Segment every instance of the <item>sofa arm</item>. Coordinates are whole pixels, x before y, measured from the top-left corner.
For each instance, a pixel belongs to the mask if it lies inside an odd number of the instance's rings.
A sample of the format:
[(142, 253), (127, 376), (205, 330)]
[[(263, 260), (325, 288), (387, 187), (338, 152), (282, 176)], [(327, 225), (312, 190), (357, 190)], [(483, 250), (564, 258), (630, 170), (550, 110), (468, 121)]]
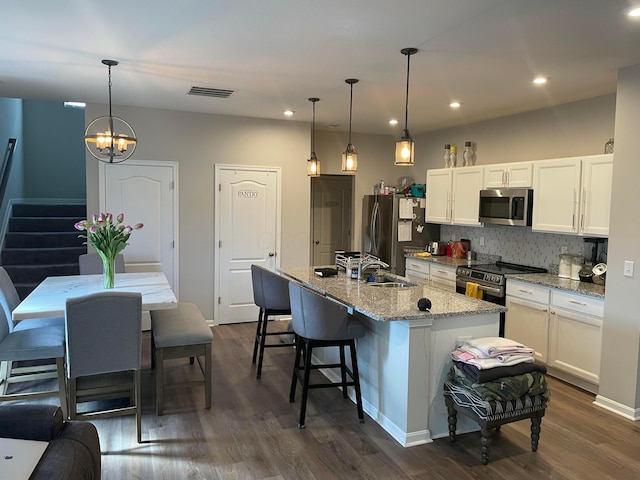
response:
[(8, 405), (0, 407), (0, 437), (42, 441), (50, 441), (57, 437), (61, 431), (64, 425), (64, 421), (61, 408), (54, 405), (37, 405), (19, 404), (17, 405)]

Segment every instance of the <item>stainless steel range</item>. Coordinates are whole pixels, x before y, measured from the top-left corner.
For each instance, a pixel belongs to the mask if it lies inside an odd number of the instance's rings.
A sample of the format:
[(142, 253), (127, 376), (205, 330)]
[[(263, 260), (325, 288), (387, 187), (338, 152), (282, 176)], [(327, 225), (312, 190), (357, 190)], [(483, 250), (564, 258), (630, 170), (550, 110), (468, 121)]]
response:
[[(511, 274), (542, 273), (546, 273), (547, 269), (503, 262), (497, 262), (494, 264), (486, 264), (470, 266), (458, 266), (456, 272), (456, 290), (458, 293), (465, 294), (468, 282), (477, 283), (479, 288), (483, 293), (483, 300), (501, 305), (505, 305), (506, 275)], [(501, 314), (500, 323), (500, 336), (504, 336), (504, 314)]]

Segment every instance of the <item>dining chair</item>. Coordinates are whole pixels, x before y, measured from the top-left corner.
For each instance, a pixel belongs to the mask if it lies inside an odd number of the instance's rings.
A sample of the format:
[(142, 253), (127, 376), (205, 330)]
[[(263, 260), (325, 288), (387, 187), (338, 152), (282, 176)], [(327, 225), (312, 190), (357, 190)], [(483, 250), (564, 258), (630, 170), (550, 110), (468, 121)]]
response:
[[(141, 394), (140, 390), (142, 297), (139, 292), (103, 292), (67, 299), (65, 320), (67, 349), (66, 360), (69, 403), (69, 419), (91, 419), (97, 417), (109, 417), (136, 414), (137, 442), (141, 443)], [(133, 405), (102, 409), (103, 404), (98, 403), (96, 408), (79, 413), (77, 408), (79, 403), (116, 399), (125, 397), (133, 397)]]
[[(102, 274), (104, 270), (103, 267), (103, 261), (99, 254), (95, 253), (81, 254), (78, 259), (79, 263), (79, 272), (81, 275)], [(115, 261), (115, 273), (125, 273), (125, 263), (123, 254), (117, 254)]]
[[(6, 315), (4, 307), (0, 311), (0, 360), (3, 364), (5, 370), (1, 379), (0, 396), (0, 401), (26, 400), (58, 395), (60, 400), (60, 406), (65, 416), (67, 415), (67, 406), (65, 388), (64, 357), (65, 351), (65, 343), (64, 326), (56, 325), (43, 326), (20, 330), (15, 330), (11, 318)], [(9, 384), (20, 382), (46, 379), (52, 377), (51, 373), (20, 373), (14, 368), (11, 377), (5, 367), (15, 362), (29, 362), (55, 359), (56, 374), (52, 376), (57, 379), (58, 390), (38, 390), (26, 391), (22, 390), (9, 394)]]
[[(302, 397), (298, 425), (300, 429), (305, 428), (305, 421), (308, 390), (341, 386), (344, 399), (348, 397), (347, 387), (354, 387), (359, 421), (364, 423), (364, 418), (355, 345), (355, 339), (363, 337), (366, 332), (365, 326), (347, 311), (347, 307), (294, 282), (290, 282), (289, 286), (293, 328), (297, 336), (296, 352), (290, 390), (290, 403), (294, 402), (297, 382), (302, 383)], [(313, 349), (322, 347), (338, 347), (340, 363), (321, 363), (313, 361)], [(310, 375), (312, 370), (340, 368), (340, 381), (312, 383)], [(349, 346), (351, 361), (351, 368), (346, 364), (345, 347)]]
[[(12, 312), (20, 303), (20, 298), (13, 282), (4, 268), (0, 266), (0, 304), (7, 320), (12, 326), (11, 331), (18, 331), (41, 327), (55, 326), (64, 329), (64, 317), (56, 317), (27, 319), (17, 322), (12, 320)], [(41, 380), (49, 378), (57, 378), (57, 365), (49, 359), (48, 358), (30, 365), (14, 366), (14, 361), (4, 361), (0, 370), (0, 380), (3, 384), (0, 387), (0, 394), (4, 394), (8, 385), (36, 380)]]
[(259, 312), (253, 350), (252, 361), (253, 365), (258, 361), (256, 372), (256, 378), (260, 380), (262, 371), (264, 352), (265, 348), (290, 347), (295, 345), (295, 338), (291, 341), (284, 341), (281, 336), (279, 342), (267, 342), (267, 337), (284, 335), (279, 331), (268, 332), (268, 326), (269, 318), (278, 315), (291, 315), (288, 286), (289, 280), (265, 268), (252, 264), (251, 269), (254, 302), (259, 308)]

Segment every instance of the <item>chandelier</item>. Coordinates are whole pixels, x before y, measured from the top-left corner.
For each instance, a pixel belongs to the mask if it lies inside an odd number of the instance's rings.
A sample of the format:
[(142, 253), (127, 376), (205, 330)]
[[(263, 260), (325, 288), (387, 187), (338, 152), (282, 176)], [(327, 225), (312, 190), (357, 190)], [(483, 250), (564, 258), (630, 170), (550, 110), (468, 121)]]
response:
[(112, 105), (111, 90), (112, 86), (111, 73), (111, 68), (118, 65), (118, 61), (105, 59), (101, 62), (108, 67), (109, 111), (109, 115), (96, 118), (88, 125), (85, 131), (85, 144), (87, 149), (92, 156), (101, 161), (107, 163), (120, 163), (131, 157), (135, 150), (137, 143), (136, 135), (131, 125), (121, 118), (112, 116)]

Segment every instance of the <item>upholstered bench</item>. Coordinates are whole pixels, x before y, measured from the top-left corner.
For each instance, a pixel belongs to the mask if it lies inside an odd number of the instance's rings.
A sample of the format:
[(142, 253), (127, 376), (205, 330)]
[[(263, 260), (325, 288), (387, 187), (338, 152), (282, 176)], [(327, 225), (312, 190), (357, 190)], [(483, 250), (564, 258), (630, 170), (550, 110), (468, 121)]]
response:
[[(156, 409), (157, 415), (162, 415), (164, 407), (164, 395), (165, 387), (190, 386), (204, 384), (206, 408), (211, 408), (212, 365), (211, 352), (213, 337), (211, 330), (197, 306), (191, 303), (178, 302), (177, 308), (151, 311), (152, 369), (157, 367), (156, 378)], [(197, 358), (204, 377), (203, 381), (189, 381), (171, 384), (165, 383), (164, 374), (164, 360), (189, 357), (193, 364), (193, 357)], [(204, 356), (204, 366), (201, 361), (200, 356)]]
[(448, 412), (449, 438), (454, 443), (456, 436), (457, 412), (470, 418), (481, 426), (481, 455), (482, 463), (486, 465), (489, 460), (491, 438), (490, 436), (492, 429), (499, 430), (501, 425), (529, 418), (531, 419), (531, 451), (537, 451), (542, 419), (547, 405), (547, 399), (544, 395), (522, 396), (515, 400), (511, 401), (484, 400), (475, 392), (447, 380), (444, 385), (444, 397)]

